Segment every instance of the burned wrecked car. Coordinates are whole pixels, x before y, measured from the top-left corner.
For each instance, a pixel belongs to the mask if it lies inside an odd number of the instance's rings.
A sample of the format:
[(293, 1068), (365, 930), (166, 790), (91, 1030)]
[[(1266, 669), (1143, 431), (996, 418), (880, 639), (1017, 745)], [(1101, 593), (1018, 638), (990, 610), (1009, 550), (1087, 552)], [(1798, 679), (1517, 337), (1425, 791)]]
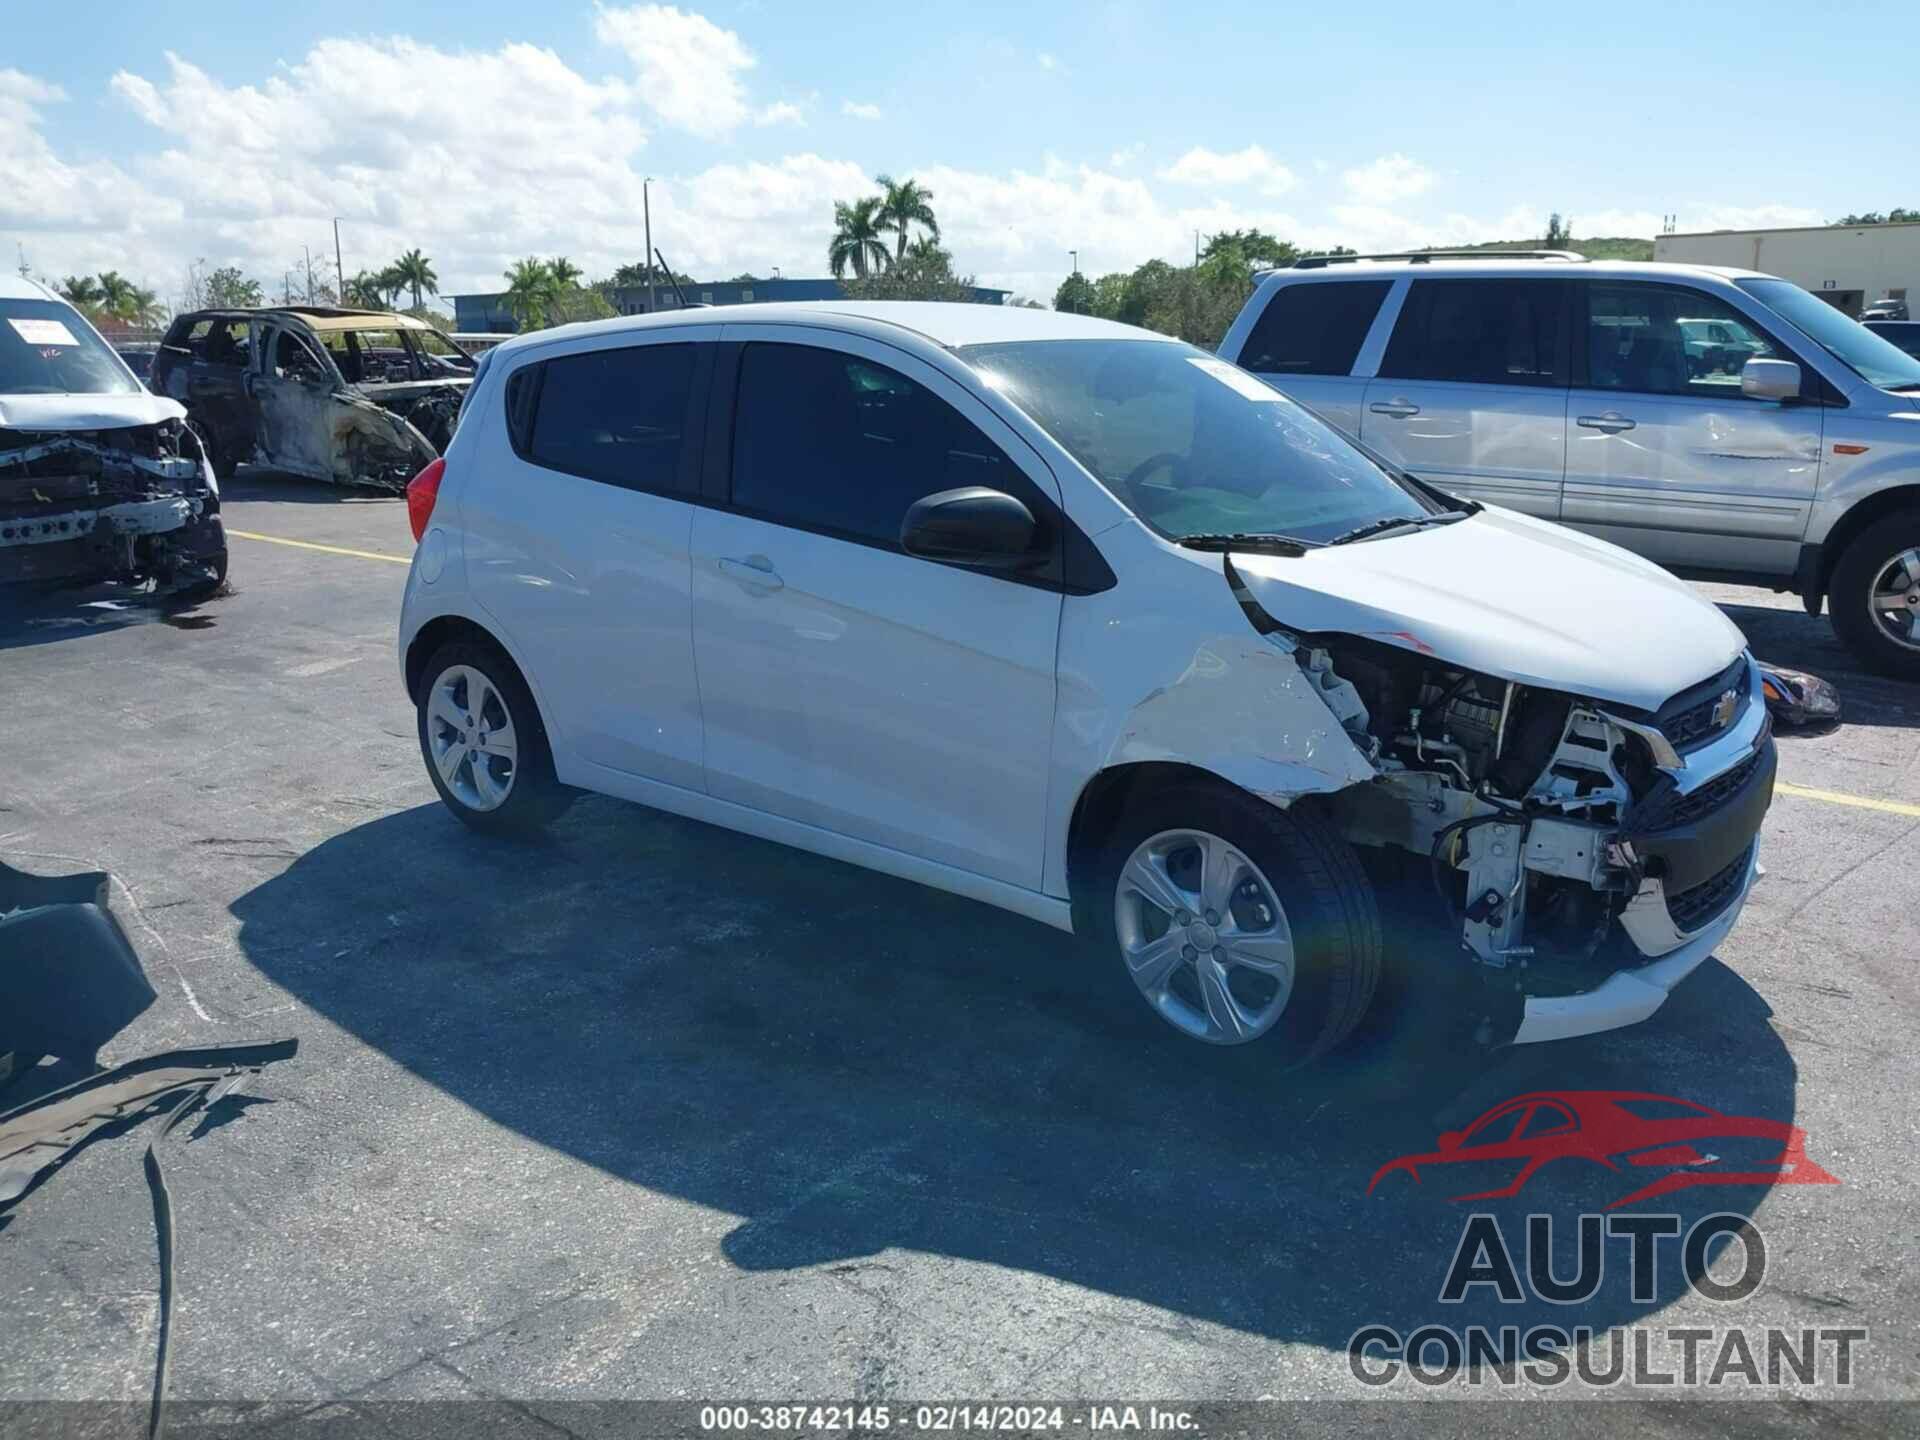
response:
[(411, 316), (364, 310), (293, 306), (272, 309), (199, 311), (177, 317), (162, 343), (148, 384), (154, 392), (182, 402), (205, 443), (217, 474), (225, 477), (240, 463), (254, 463), (314, 479), (397, 489), (439, 454), (449, 439), (475, 365), (474, 359), (430, 325)]
[(0, 277), (0, 587), (151, 581), (172, 592), (211, 593), (226, 577), (227, 553), (216, 480), (180, 404), (150, 394), (81, 314), (40, 284), (16, 277)]

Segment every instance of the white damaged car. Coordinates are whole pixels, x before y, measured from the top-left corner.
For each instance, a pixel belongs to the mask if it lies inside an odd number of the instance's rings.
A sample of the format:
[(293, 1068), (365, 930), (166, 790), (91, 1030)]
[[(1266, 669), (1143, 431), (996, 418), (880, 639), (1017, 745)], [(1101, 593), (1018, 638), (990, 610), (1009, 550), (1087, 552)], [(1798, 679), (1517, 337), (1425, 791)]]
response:
[(428, 773), (452, 812), (478, 830), (548, 822), (577, 788), (600, 791), (964, 894), (1086, 937), (1164, 1021), (1199, 1042), (1263, 1046), (1285, 1063), (1315, 1057), (1349, 1033), (1371, 1003), (1385, 946), (1382, 886), (1425, 899), (1447, 930), (1408, 959), (1416, 983), (1481, 977), (1488, 1038), (1530, 1043), (1642, 1020), (1727, 936), (1754, 881), (1776, 759), (1756, 670), (1734, 626), (1656, 565), (1553, 525), (1451, 497), (1374, 458), (1257, 379), (1192, 347), (1137, 329), (1065, 314), (970, 305), (828, 304), (666, 314), (551, 330), (510, 341), (485, 356), (451, 447), (409, 487), (418, 547), (404, 598), (399, 651)]
[(180, 403), (149, 393), (125, 362), (74, 307), (31, 279), (0, 275), (0, 608), (23, 590), (107, 582), (152, 583), (185, 601), (213, 594), (225, 580), (228, 562), (217, 480)]

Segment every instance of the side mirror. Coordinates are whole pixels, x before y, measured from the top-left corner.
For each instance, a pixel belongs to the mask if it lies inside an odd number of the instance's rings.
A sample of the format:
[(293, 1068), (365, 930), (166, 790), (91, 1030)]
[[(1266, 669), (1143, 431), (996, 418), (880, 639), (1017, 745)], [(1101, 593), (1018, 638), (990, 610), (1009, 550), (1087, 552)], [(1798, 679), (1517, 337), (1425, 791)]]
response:
[(1802, 380), (1800, 367), (1794, 362), (1765, 359), (1749, 359), (1741, 370), (1741, 391), (1744, 397), (1768, 400), (1785, 400), (1797, 398), (1801, 395)]
[(935, 560), (983, 569), (1018, 570), (1042, 563), (1046, 556), (1033, 548), (1037, 524), (1028, 508), (1017, 498), (989, 487), (971, 486), (934, 493), (913, 503), (902, 522), (900, 542), (908, 553)]
[(1437, 1138), (1438, 1147), (1440, 1151), (1449, 1153), (1458, 1150), (1463, 1140), (1462, 1132), (1456, 1131), (1447, 1131), (1440, 1134)]

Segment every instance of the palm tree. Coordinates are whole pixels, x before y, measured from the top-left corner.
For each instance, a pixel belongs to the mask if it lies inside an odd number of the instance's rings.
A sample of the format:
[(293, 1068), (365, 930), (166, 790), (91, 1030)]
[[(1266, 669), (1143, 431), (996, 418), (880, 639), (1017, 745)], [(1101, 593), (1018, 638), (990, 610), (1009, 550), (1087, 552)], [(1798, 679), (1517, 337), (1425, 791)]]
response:
[(875, 180), (883, 189), (877, 213), (880, 227), (896, 232), (896, 259), (904, 259), (912, 226), (919, 225), (936, 241), (939, 237), (939, 226), (930, 205), (932, 194), (911, 177), (896, 183), (890, 176), (882, 175)]
[(556, 290), (564, 290), (579, 287), (585, 273), (568, 258), (563, 256), (556, 256), (547, 262), (547, 269)]
[(891, 259), (883, 239), (884, 227), (879, 217), (880, 197), (864, 197), (852, 203), (835, 202), (834, 216), (836, 229), (829, 246), (829, 265), (834, 278), (840, 278), (850, 266), (857, 278), (865, 279), (871, 270), (886, 270)]
[(414, 310), (422, 309), (424, 292), (438, 295), (437, 276), (430, 261), (417, 247), (404, 253), (390, 266), (390, 273), (402, 286), (411, 288)]
[(345, 294), (342, 298), (342, 305), (365, 308), (379, 308), (385, 304), (381, 275), (362, 269), (347, 281)]
[(103, 298), (102, 290), (92, 276), (69, 276), (61, 280), (60, 295), (77, 308), (88, 309), (99, 305)]
[(408, 278), (399, 270), (398, 261), (383, 268), (375, 278), (375, 284), (381, 293), (383, 306), (390, 309), (396, 307), (400, 292), (407, 287)]
[(548, 307), (554, 298), (556, 289), (548, 263), (531, 256), (514, 262), (511, 268), (504, 273), (508, 286), (504, 297), (507, 305), (525, 331), (544, 327)]
[(114, 270), (100, 272), (97, 278), (99, 294), (98, 303), (104, 312), (117, 318), (130, 319), (135, 308), (135, 295), (137, 288), (132, 282)]
[(167, 318), (167, 309), (159, 300), (154, 290), (133, 284), (127, 297), (127, 309), (122, 317), (134, 325), (153, 327), (161, 325)]

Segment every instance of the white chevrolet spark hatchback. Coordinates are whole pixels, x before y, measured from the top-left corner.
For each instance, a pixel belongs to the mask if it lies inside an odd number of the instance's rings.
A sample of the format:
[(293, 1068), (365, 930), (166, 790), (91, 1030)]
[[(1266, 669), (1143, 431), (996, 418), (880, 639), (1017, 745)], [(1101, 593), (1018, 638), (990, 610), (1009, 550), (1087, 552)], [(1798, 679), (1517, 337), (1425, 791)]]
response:
[(1757, 836), (1776, 763), (1754, 665), (1720, 613), (1648, 561), (1541, 521), (1446, 495), (1373, 457), (1259, 380), (1190, 346), (1126, 326), (1049, 312), (968, 305), (833, 304), (672, 313), (538, 332), (485, 356), (453, 443), (408, 492), (418, 547), (406, 590), (398, 647), (428, 772), (447, 806), (475, 829), (525, 828), (554, 818), (575, 789), (596, 790), (949, 890), (1090, 938), (1160, 1017), (1195, 1040), (1309, 1059), (1345, 1036), (1368, 1007), (1382, 963), (1381, 889), (1403, 888), (1443, 918), (1454, 940), (1406, 958), (1416, 985), (1468, 965), (1483, 979), (1489, 1035), (1524, 1042), (1588, 1033), (1646, 1018), (1729, 932), (1758, 872)]

